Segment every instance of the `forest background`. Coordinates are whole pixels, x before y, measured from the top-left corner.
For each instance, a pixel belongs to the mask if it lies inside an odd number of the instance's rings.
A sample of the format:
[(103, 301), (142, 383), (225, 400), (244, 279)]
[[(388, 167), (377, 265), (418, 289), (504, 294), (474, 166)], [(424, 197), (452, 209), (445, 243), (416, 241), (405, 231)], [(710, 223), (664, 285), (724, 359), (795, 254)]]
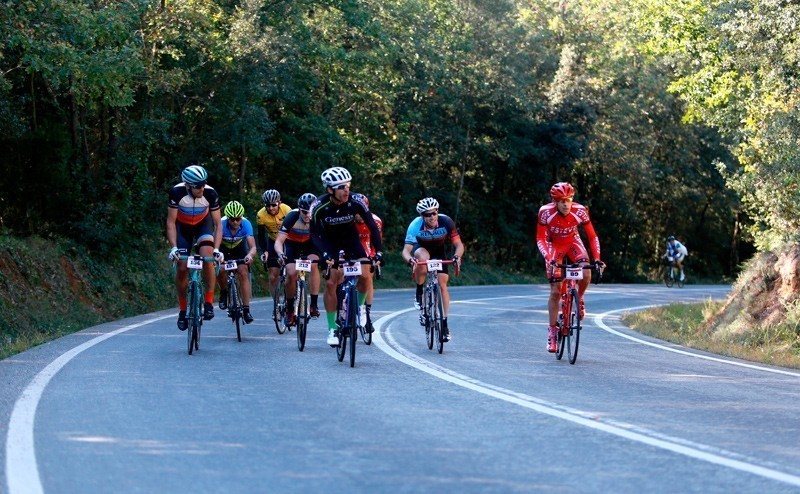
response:
[(696, 281), (731, 281), (752, 254), (779, 251), (796, 240), (798, 229), (798, 105), (800, 5), (778, 0), (631, 0), (627, 1), (461, 0), (7, 0), (0, 3), (0, 293), (0, 333), (7, 345), (27, 332), (45, 332), (174, 305), (164, 232), (167, 193), (186, 164), (195, 161), (205, 166), (224, 203), (239, 199), (253, 220), (265, 188), (276, 188), (291, 206), (302, 192), (323, 193), (318, 174), (329, 166), (345, 166), (354, 174), (353, 190), (367, 194), (376, 213), (384, 219), (387, 250), (398, 251), (416, 202), (425, 195), (438, 198), (442, 211), (455, 218), (467, 246), (469, 263), (497, 266), (505, 272), (541, 274), (543, 264), (534, 243), (536, 214), (555, 181), (571, 181), (577, 188), (576, 201), (590, 207), (611, 282), (641, 282), (657, 279), (666, 236), (673, 233), (688, 246), (690, 276)]

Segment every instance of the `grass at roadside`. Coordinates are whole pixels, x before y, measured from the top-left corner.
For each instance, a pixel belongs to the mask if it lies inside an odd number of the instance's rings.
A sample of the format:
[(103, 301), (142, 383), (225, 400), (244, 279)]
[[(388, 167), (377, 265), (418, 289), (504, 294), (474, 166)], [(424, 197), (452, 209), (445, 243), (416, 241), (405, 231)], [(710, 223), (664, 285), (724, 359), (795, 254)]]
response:
[(785, 337), (779, 332), (770, 333), (763, 331), (732, 335), (726, 331), (715, 331), (715, 327), (710, 323), (723, 305), (723, 302), (709, 301), (700, 303), (671, 305), (628, 314), (622, 318), (623, 323), (641, 333), (684, 346), (726, 356), (757, 362), (791, 368), (800, 369), (800, 354), (791, 340), (791, 336)]

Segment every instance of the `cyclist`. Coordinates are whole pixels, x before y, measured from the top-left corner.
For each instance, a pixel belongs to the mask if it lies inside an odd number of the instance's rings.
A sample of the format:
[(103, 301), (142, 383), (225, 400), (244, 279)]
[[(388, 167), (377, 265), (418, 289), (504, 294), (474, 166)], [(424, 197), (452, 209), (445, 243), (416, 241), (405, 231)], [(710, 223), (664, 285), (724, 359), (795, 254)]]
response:
[[(550, 192), (552, 202), (539, 208), (536, 243), (547, 265), (547, 276), (550, 277), (551, 264), (564, 262), (567, 257), (571, 263), (588, 264), (589, 256), (579, 234), (578, 227), (583, 227), (588, 238), (590, 250), (597, 265), (604, 266), (600, 258), (600, 243), (593, 226), (587, 208), (573, 201), (575, 191), (572, 185), (566, 182), (558, 182), (551, 187)], [(557, 352), (557, 319), (560, 298), (561, 280), (551, 283), (548, 303), (549, 321), (548, 352)], [(585, 317), (584, 294), (591, 279), (591, 272), (578, 282), (581, 318)]]
[[(414, 219), (410, 224), (407, 230), (404, 247), (402, 255), (406, 262), (413, 266), (416, 284), (415, 307), (421, 310), (423, 288), (427, 274), (427, 259), (445, 259), (445, 244), (448, 238), (455, 248), (452, 260), (460, 266), (465, 249), (454, 221), (447, 215), (439, 214), (439, 203), (435, 198), (427, 197), (418, 202), (416, 209), (420, 216)], [(447, 322), (450, 299), (447, 284), (449, 278), (448, 265), (444, 264), (442, 270), (438, 275), (438, 280), (441, 288), (444, 316), (442, 323), (444, 341), (450, 341), (451, 337)]]
[(684, 244), (678, 241), (674, 236), (670, 235), (667, 239), (666, 253), (661, 257), (663, 258), (672, 257), (676, 263), (680, 273), (680, 281), (684, 281), (685, 277), (683, 267), (683, 260), (688, 255), (688, 251)]
[[(332, 167), (324, 171), (320, 176), (327, 193), (319, 197), (312, 208), (312, 215), (310, 232), (312, 240), (320, 252), (322, 260), (334, 268), (339, 251), (343, 250), (347, 259), (367, 259), (367, 255), (359, 239), (358, 231), (355, 226), (355, 215), (360, 214), (371, 233), (371, 241), (376, 251), (374, 262), (382, 263), (382, 244), (379, 230), (360, 194), (349, 194), (352, 177), (349, 171), (342, 167)], [(330, 277), (326, 282), (324, 301), (329, 332), (327, 343), (333, 346), (338, 344), (336, 333), (336, 316), (337, 296), (336, 287), (343, 282), (344, 275), (341, 269), (332, 269)], [(358, 282), (359, 306), (363, 304), (372, 284), (371, 273), (364, 269)]]
[[(174, 262), (178, 262), (175, 280), (179, 304), (178, 328), (182, 331), (188, 327), (186, 316), (187, 305), (188, 271), (186, 260), (179, 260), (181, 255), (188, 255), (195, 244), (200, 255), (206, 257), (213, 257), (219, 261), (225, 258), (219, 250), (222, 237), (221, 220), (219, 198), (216, 190), (207, 184), (208, 173), (201, 165), (193, 164), (184, 168), (181, 174), (182, 182), (174, 186), (169, 193), (166, 227), (166, 235), (171, 248), (168, 258)], [(206, 321), (214, 318), (213, 304), (215, 272), (213, 263), (206, 262), (203, 269), (203, 280), (206, 291), (203, 316)]]
[(259, 249), (262, 253), (260, 258), (262, 262), (266, 263), (269, 271), (269, 284), (271, 293), (274, 290), (278, 280), (280, 270), (274, 248), (274, 244), (279, 229), (284, 219), (291, 209), (288, 205), (282, 203), (280, 193), (274, 189), (268, 189), (262, 195), (262, 200), (265, 206), (259, 210), (257, 214), (257, 237)]
[[(310, 231), (311, 208), (317, 197), (311, 193), (305, 193), (298, 200), (298, 208), (290, 211), (281, 225), (274, 244), (274, 248), (279, 264), (286, 266), (287, 279), (286, 288), (286, 298), (287, 312), (284, 323), (288, 326), (294, 323), (294, 300), (296, 293), (297, 273), (295, 260), (304, 256), (310, 259), (319, 260), (319, 252), (311, 240)], [(309, 315), (315, 319), (319, 317), (318, 300), (320, 284), (320, 276), (319, 269), (312, 269), (309, 281), (309, 292), (311, 296)]]
[[(360, 214), (355, 215), (356, 228), (358, 231), (361, 243), (366, 253), (370, 257), (374, 257), (376, 253), (375, 249), (371, 242), (371, 233)], [(365, 304), (362, 308), (361, 318), (365, 321), (365, 329), (369, 332), (373, 332), (373, 328), (371, 320), (371, 308), (374, 295), (374, 282), (368, 293), (365, 300)], [(377, 226), (382, 238), (383, 228), (383, 223), (381, 218), (372, 212), (372, 216)], [(369, 202), (368, 197), (362, 194), (362, 200), (369, 208)]]
[[(256, 254), (256, 246), (251, 222), (244, 217), (245, 210), (242, 204), (236, 201), (230, 201), (224, 209), (225, 216), (222, 220), (222, 241), (221, 250), (224, 256), (229, 259), (244, 259), (244, 264), (237, 265), (237, 273), (242, 301), (242, 316), (246, 324), (252, 323), (254, 319), (250, 312), (250, 305), (251, 287), (249, 273), (249, 267)], [(219, 307), (222, 311), (227, 309), (227, 288), (228, 278), (227, 273), (221, 270), (216, 278), (220, 288)]]

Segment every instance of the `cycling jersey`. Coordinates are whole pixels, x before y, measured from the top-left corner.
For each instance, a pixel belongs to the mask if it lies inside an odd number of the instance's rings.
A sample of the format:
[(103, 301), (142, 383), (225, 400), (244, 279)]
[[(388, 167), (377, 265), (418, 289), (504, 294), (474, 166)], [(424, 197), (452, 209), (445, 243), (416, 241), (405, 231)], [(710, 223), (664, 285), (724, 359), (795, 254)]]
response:
[(338, 205), (333, 202), (332, 196), (328, 194), (318, 197), (313, 206), (310, 232), (312, 240), (321, 253), (326, 254), (331, 258), (337, 258), (339, 250), (344, 250), (347, 258), (359, 258), (368, 257), (360, 241), (355, 221), (356, 213), (361, 216), (371, 233), (371, 242), (377, 252), (382, 251), (381, 234), (361, 194), (351, 193), (348, 201)]
[[(366, 223), (356, 223), (356, 228), (358, 231), (360, 241), (367, 255), (371, 257), (375, 256), (377, 252), (371, 242), (371, 233)], [(383, 224), (381, 219), (376, 214), (371, 214), (377, 226), (381, 236), (382, 236)]]
[(268, 253), (267, 267), (278, 268), (277, 257), (274, 248), (274, 241), (277, 237), (277, 234), (284, 219), (291, 210), (287, 204), (281, 203), (278, 208), (278, 213), (275, 215), (269, 214), (264, 206), (257, 214), (258, 233), (257, 238), (258, 245), (261, 251)]
[(278, 233), (279, 236), (284, 236), (284, 254), (286, 255), (288, 264), (292, 264), (296, 259), (314, 254), (319, 255), (319, 253), (311, 240), (310, 233), (310, 224), (304, 221), (298, 209), (294, 209), (285, 217)]
[(683, 244), (676, 240), (674, 240), (674, 245), (670, 245), (668, 240), (667, 245), (666, 255), (677, 259), (681, 260), (688, 254), (688, 250)]
[(444, 247), (446, 240), (450, 239), (452, 243), (461, 237), (456, 228), (454, 221), (448, 216), (443, 214), (438, 214), (436, 227), (431, 229), (426, 226), (424, 220), (421, 216), (416, 217), (409, 225), (406, 234), (405, 243), (413, 245), (415, 250), (420, 247), (424, 247), (428, 250)]
[(235, 258), (243, 258), (248, 253), (250, 249), (248, 245), (247, 238), (253, 236), (253, 232), (252, 225), (248, 219), (242, 218), (239, 228), (233, 232), (227, 217), (222, 217), (222, 241), (220, 249), (227, 259), (232, 256)]
[(578, 227), (582, 226), (586, 233), (594, 260), (600, 260), (600, 244), (590, 219), (589, 213), (587, 208), (577, 203), (572, 203), (570, 212), (565, 216), (558, 212), (557, 204), (553, 202), (542, 206), (538, 212), (537, 239), (537, 246), (547, 262), (553, 260), (562, 261), (565, 256), (575, 263), (589, 261), (588, 255), (579, 234)]
[(220, 209), (219, 197), (216, 191), (211, 186), (206, 185), (201, 197), (194, 197), (184, 183), (179, 183), (169, 191), (168, 208), (177, 209), (176, 228), (176, 246), (183, 255), (190, 253), (193, 245), (197, 244), (198, 246), (209, 245), (213, 247), (213, 221), (209, 212)]

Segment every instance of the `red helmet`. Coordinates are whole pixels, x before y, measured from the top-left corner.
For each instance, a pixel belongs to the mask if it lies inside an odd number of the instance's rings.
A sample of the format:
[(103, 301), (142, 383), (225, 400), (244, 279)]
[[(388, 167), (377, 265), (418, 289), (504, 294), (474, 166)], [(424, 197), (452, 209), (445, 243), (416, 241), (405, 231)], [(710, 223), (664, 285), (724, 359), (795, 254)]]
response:
[(550, 196), (554, 202), (558, 202), (559, 200), (568, 198), (570, 199), (574, 197), (575, 191), (572, 185), (567, 182), (560, 182), (553, 185), (550, 190)]

